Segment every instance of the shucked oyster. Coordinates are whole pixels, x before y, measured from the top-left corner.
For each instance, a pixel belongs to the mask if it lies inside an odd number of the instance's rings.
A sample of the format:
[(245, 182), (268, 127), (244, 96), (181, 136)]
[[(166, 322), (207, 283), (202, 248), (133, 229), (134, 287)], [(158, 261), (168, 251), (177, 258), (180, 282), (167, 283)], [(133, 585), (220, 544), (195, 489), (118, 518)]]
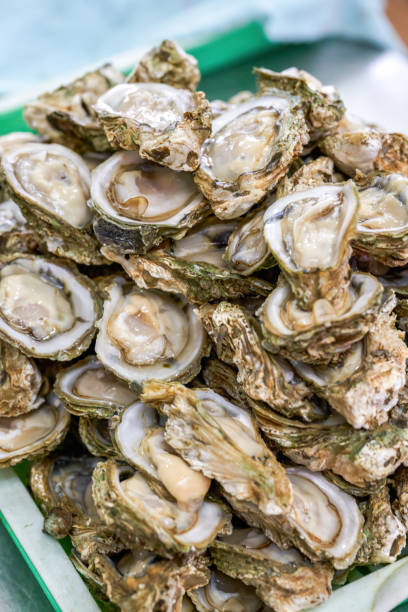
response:
[(267, 93), (272, 90), (279, 90), (286, 91), (300, 98), (310, 134), (311, 141), (315, 141), (333, 131), (344, 114), (345, 109), (337, 91), (333, 86), (325, 86), (315, 77), (306, 71), (291, 67), (279, 73), (263, 68), (255, 68), (259, 90), (263, 93)]
[(353, 245), (357, 250), (370, 255), (387, 266), (401, 266), (408, 263), (408, 178), (398, 173), (387, 174), (383, 173), (364, 177), (360, 175), (358, 179), (360, 207), (356, 234), (353, 240)]
[(264, 217), (264, 235), (269, 248), (285, 275), (300, 306), (308, 310), (318, 300), (329, 302), (336, 308), (344, 303), (347, 281), (350, 274), (349, 262), (350, 252), (349, 242), (354, 233), (357, 218), (358, 196), (354, 185), (351, 181), (343, 185), (322, 185), (306, 191), (291, 193), (271, 204), (266, 211)]
[(399, 393), (404, 386), (406, 378), (405, 365), (408, 358), (408, 349), (403, 339), (404, 334), (395, 327), (396, 315), (391, 313), (396, 304), (396, 299), (392, 294), (383, 304), (363, 340), (356, 343), (347, 351), (343, 353), (336, 364), (327, 366), (316, 366), (295, 362), (294, 367), (307, 383), (313, 386), (317, 394), (325, 398), (333, 408), (343, 415), (354, 428), (373, 428), (387, 421), (389, 412), (397, 403)]
[(209, 584), (203, 587), (189, 593), (189, 596), (193, 602), (196, 610), (200, 612), (271, 612), (270, 608), (264, 606), (262, 602), (256, 594), (254, 589), (247, 586), (239, 580), (230, 577), (217, 570), (212, 570)]
[(128, 83), (143, 82), (154, 82), (163, 83), (175, 87), (185, 89), (195, 90), (198, 83), (201, 77), (197, 61), (192, 55), (188, 54), (176, 43), (170, 40), (163, 40), (159, 46), (153, 48), (143, 56), (127, 79)]
[(0, 265), (0, 337), (20, 349), (29, 356), (53, 359), (62, 361), (71, 359), (82, 353), (89, 345), (96, 330), (96, 324), (100, 311), (99, 302), (92, 281), (78, 272), (74, 267), (61, 264), (58, 260), (26, 255), (21, 255), (15, 258), (10, 257)]
[(176, 170), (192, 171), (197, 169), (200, 162), (200, 150), (202, 142), (209, 136), (211, 129), (211, 110), (203, 92), (193, 92), (183, 89), (178, 89), (162, 83), (129, 83), (115, 86), (100, 97), (94, 107), (111, 145), (115, 148), (122, 148), (128, 150), (138, 150), (141, 156)]
[(51, 394), (41, 406), (25, 414), (13, 417), (0, 417), (0, 467), (5, 467), (16, 464), (25, 459), (29, 459), (49, 453), (63, 440), (69, 428), (70, 416), (57, 397)]
[(98, 123), (93, 106), (99, 97), (114, 85), (123, 81), (123, 75), (107, 63), (99, 69), (85, 74), (71, 83), (62, 86), (52, 92), (40, 95), (37, 100), (26, 105), (24, 111), (24, 117), (29, 126), (51, 141), (63, 144), (81, 152), (92, 150), (99, 151), (106, 151), (110, 148), (103, 130)]
[(311, 565), (296, 549), (282, 550), (268, 539), (260, 530), (252, 528), (235, 529), (231, 535), (222, 536), (214, 541), (210, 548), (211, 557), (219, 570), (232, 577), (242, 580), (245, 584), (255, 587), (257, 595), (276, 612), (292, 612), (313, 606), (326, 600), (331, 593), (331, 579), (334, 571), (328, 565), (320, 564)]
[(227, 269), (223, 256), (228, 239), (235, 224), (211, 220), (193, 229), (183, 238), (173, 243), (151, 251), (145, 255), (136, 255), (124, 256), (116, 249), (104, 247), (100, 250), (107, 259), (119, 263), (139, 287), (146, 289), (156, 289), (184, 295), (191, 303), (200, 303), (225, 298), (235, 299), (248, 295), (268, 295), (273, 286), (268, 282), (254, 277), (244, 278), (240, 275)]
[(217, 305), (208, 304), (201, 307), (198, 312), (205, 327), (214, 343), (217, 354), (220, 359), (236, 367), (238, 371), (236, 378), (239, 385), (246, 394), (253, 399), (265, 402), (269, 406), (287, 416), (298, 416), (306, 421), (310, 421), (322, 418), (324, 414), (318, 405), (311, 398), (312, 393), (310, 389), (295, 373), (290, 364), (283, 359), (272, 355), (263, 348), (261, 338), (254, 321), (242, 307), (226, 302), (222, 302)]
[(107, 283), (103, 314), (99, 327), (95, 348), (97, 356), (104, 366), (120, 378), (127, 381), (137, 390), (144, 381), (152, 379), (190, 381), (199, 372), (201, 359), (208, 351), (208, 341), (200, 320), (183, 298), (152, 290), (148, 291), (137, 289), (133, 283), (128, 283), (122, 278), (116, 276)]
[(172, 560), (160, 558), (156, 554), (139, 547), (124, 551), (112, 558), (108, 555), (96, 554), (87, 565), (75, 551), (71, 558), (77, 570), (82, 574), (84, 578), (104, 593), (115, 604), (120, 607), (121, 612), (149, 612), (160, 609), (160, 612), (184, 612), (182, 605), (183, 597), (186, 591), (205, 585), (209, 579), (208, 560), (201, 556), (176, 557)]
[(302, 112), (298, 109), (297, 100), (285, 93), (275, 92), (255, 97), (234, 107), (214, 119), (211, 137), (203, 143), (201, 165), (194, 178), (219, 218), (229, 219), (241, 216), (264, 197), (287, 171), (292, 161), (299, 156), (307, 139), (307, 131)]
[(40, 372), (35, 362), (27, 357), (16, 348), (0, 340), (0, 416), (17, 416), (28, 412), (38, 407), (44, 400), (40, 394), (41, 389), (43, 385), (43, 380)]
[(93, 473), (93, 496), (99, 515), (109, 525), (114, 525), (116, 531), (126, 546), (133, 547), (140, 544), (166, 557), (179, 553), (203, 552), (218, 533), (228, 533), (230, 518), (225, 506), (215, 502), (205, 501), (198, 507), (188, 510), (162, 488), (158, 488), (156, 483), (139, 472), (109, 459), (104, 463), (99, 463)]
[(58, 255), (69, 257), (80, 263), (103, 263), (96, 240), (90, 232), (92, 212), (87, 203), (90, 191), (90, 174), (87, 166), (81, 157), (69, 149), (57, 144), (32, 143), (13, 148), (1, 158), (2, 169), (9, 193), (18, 204), (30, 228), (38, 232), (47, 242), (48, 249)]
[(65, 403), (68, 410), (74, 414), (109, 418), (122, 410), (136, 400), (137, 396), (124, 382), (115, 377), (113, 373), (105, 369), (95, 356), (90, 356), (57, 373), (54, 390)]
[(257, 313), (260, 318), (267, 348), (295, 360), (316, 363), (327, 363), (346, 350), (365, 335), (375, 316), (382, 293), (382, 285), (371, 275), (360, 273), (353, 273), (346, 291), (343, 304), (336, 310), (327, 299), (317, 299), (310, 310), (303, 310), (298, 306), (287, 282), (280, 282)]
[(95, 168), (92, 174), (91, 194), (92, 204), (97, 214), (94, 224), (94, 230), (99, 240), (103, 243), (119, 247), (122, 252), (144, 253), (167, 237), (182, 237), (188, 228), (196, 224), (208, 214), (208, 205), (194, 184), (191, 174), (183, 172), (176, 172), (143, 159), (136, 150), (116, 153)]
[(222, 396), (207, 388), (189, 389), (177, 383), (162, 383), (153, 381), (144, 385), (142, 400), (153, 404), (167, 419), (165, 426), (165, 439), (194, 469), (202, 471), (206, 476), (216, 479), (230, 495), (240, 500), (253, 502), (267, 515), (280, 514), (289, 508), (292, 501), (291, 487), (283, 468), (263, 442), (255, 422), (248, 411), (228, 401)]
[(396, 172), (407, 176), (408, 170), (408, 141), (405, 135), (394, 133), (386, 133), (378, 130), (351, 116), (345, 115), (337, 127), (336, 133), (326, 137), (319, 145), (323, 152), (334, 160), (336, 166), (347, 175), (353, 177), (358, 170), (366, 174), (375, 171)]

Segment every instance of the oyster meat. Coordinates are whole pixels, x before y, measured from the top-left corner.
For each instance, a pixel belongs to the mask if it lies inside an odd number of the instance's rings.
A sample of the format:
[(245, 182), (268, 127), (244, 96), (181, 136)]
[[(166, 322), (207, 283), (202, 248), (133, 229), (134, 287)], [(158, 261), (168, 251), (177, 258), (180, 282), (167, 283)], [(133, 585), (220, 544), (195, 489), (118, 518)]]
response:
[(272, 612), (270, 608), (265, 606), (256, 594), (254, 589), (247, 586), (239, 580), (230, 577), (217, 570), (213, 570), (208, 584), (188, 594), (194, 604), (196, 610), (200, 612), (225, 612), (229, 610), (235, 612)]

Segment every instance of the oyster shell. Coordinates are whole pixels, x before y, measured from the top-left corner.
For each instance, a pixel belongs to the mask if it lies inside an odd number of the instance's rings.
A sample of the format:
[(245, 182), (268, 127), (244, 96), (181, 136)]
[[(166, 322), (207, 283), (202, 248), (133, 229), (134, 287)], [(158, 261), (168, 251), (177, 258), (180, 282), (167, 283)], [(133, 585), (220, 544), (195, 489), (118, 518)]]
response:
[(316, 366), (294, 362), (294, 366), (299, 375), (310, 385), (314, 387), (317, 394), (325, 398), (334, 409), (343, 415), (354, 428), (364, 428), (371, 429), (387, 421), (389, 411), (397, 404), (400, 391), (404, 387), (406, 379), (405, 363), (408, 358), (408, 349), (403, 339), (405, 335), (395, 327), (396, 315), (391, 313), (397, 302), (395, 296), (391, 295), (385, 300), (364, 339), (356, 343), (347, 351), (343, 353), (336, 364), (325, 366)]
[(101, 362), (94, 356), (89, 356), (66, 369), (58, 371), (54, 387), (54, 390), (63, 401), (70, 412), (76, 415), (93, 416), (101, 418), (108, 418), (118, 413), (137, 399), (137, 394), (130, 389), (127, 384), (120, 380), (111, 372), (105, 369)]
[(30, 356), (53, 359), (62, 361), (71, 359), (81, 354), (89, 345), (96, 330), (96, 323), (100, 313), (99, 301), (92, 281), (78, 272), (73, 265), (61, 264), (59, 260), (25, 255), (14, 257), (10, 256), (0, 263), (0, 337)]
[(392, 483), (396, 498), (393, 503), (392, 506), (394, 513), (400, 518), (404, 525), (406, 530), (408, 530), (408, 470), (406, 466), (400, 466), (392, 478)]
[(377, 312), (383, 289), (379, 281), (371, 275), (360, 273), (352, 273), (343, 304), (337, 311), (326, 299), (316, 300), (309, 311), (300, 309), (290, 289), (289, 283), (281, 280), (257, 313), (260, 319), (265, 340), (265, 346), (273, 353), (279, 352), (290, 359), (311, 363), (327, 363), (349, 348), (366, 334)]
[(241, 216), (264, 197), (268, 191), (274, 188), (278, 181), (287, 171), (293, 160), (300, 155), (303, 145), (307, 142), (308, 136), (303, 114), (298, 107), (298, 100), (283, 92), (275, 92), (255, 97), (236, 105), (213, 120), (212, 135), (203, 143), (201, 164), (194, 178), (205, 196), (209, 200), (215, 214), (222, 219), (229, 219)]
[(269, 540), (260, 530), (252, 528), (235, 529), (231, 535), (220, 537), (213, 542), (210, 548), (211, 559), (222, 572), (255, 588), (258, 597), (277, 612), (293, 612), (314, 606), (326, 600), (331, 593), (331, 580), (333, 576), (333, 571), (328, 565), (320, 564), (311, 565), (296, 549), (282, 550)]
[(5, 342), (0, 340), (0, 415), (5, 417), (18, 416), (26, 413), (39, 407), (45, 399), (42, 397), (43, 391), (43, 387), (47, 387), (37, 366), (33, 360), (25, 356), (21, 351)]
[(138, 150), (141, 156), (177, 171), (195, 171), (200, 163), (200, 151), (201, 145), (211, 132), (211, 110), (203, 92), (193, 92), (183, 89), (178, 89), (162, 83), (128, 83), (115, 86), (100, 97), (94, 107), (95, 111), (112, 147), (130, 150)]
[[(276, 192), (276, 199), (279, 199), (291, 193), (302, 191), (306, 191), (322, 184), (328, 184), (336, 182), (337, 177), (334, 168), (334, 163), (332, 159), (326, 156), (319, 156), (318, 158), (310, 160), (302, 164), (287, 175), (282, 178), (277, 187)], [(295, 167), (299, 163), (297, 159), (293, 164)]]
[(29, 228), (39, 233), (42, 239), (46, 241), (48, 250), (60, 256), (68, 257), (80, 263), (91, 264), (105, 263), (99, 252), (99, 246), (90, 231), (92, 212), (87, 203), (90, 191), (90, 174), (87, 166), (81, 157), (66, 147), (56, 144), (30, 143), (13, 148), (2, 156), (1, 161), (2, 170), (9, 194), (18, 204)]
[(336, 133), (328, 136), (320, 142), (319, 146), (323, 152), (334, 160), (336, 167), (349, 176), (353, 177), (358, 170), (365, 174), (376, 171), (395, 172), (407, 175), (408, 171), (408, 141), (406, 136), (396, 133), (386, 133), (370, 126), (355, 117), (345, 115), (337, 127)]
[(308, 309), (318, 300), (329, 301), (335, 309), (343, 304), (350, 274), (349, 262), (350, 252), (349, 242), (354, 233), (357, 219), (358, 197), (354, 183), (350, 181), (342, 185), (321, 185), (308, 190), (291, 193), (271, 204), (267, 209), (264, 216), (264, 235), (270, 251), (280, 266), (301, 308)]
[(154, 47), (143, 56), (127, 79), (128, 83), (147, 82), (154, 82), (163, 83), (175, 87), (184, 89), (195, 90), (198, 83), (201, 77), (197, 60), (191, 55), (186, 53), (176, 42), (169, 40), (163, 40), (159, 46)]
[(152, 163), (141, 157), (137, 151), (122, 151), (114, 154), (96, 167), (92, 174), (91, 197), (96, 216), (94, 223), (94, 230), (101, 243), (116, 246), (123, 252), (144, 253), (160, 243), (167, 237), (182, 237), (188, 229), (207, 216), (209, 209), (207, 202), (194, 184), (191, 174), (184, 172), (175, 172), (167, 168)]
[(118, 606), (122, 612), (150, 612), (156, 609), (162, 612), (179, 612), (184, 611), (182, 604), (183, 598), (186, 591), (205, 585), (209, 579), (209, 573), (206, 560), (203, 556), (197, 557), (192, 556), (172, 559), (161, 559), (156, 555), (141, 548), (136, 548), (131, 550), (122, 552), (119, 558), (112, 559), (106, 555), (96, 554), (92, 559), (89, 564), (85, 564), (78, 554), (74, 552), (71, 558), (77, 570), (89, 581), (105, 593), (109, 600)]
[(265, 607), (256, 594), (254, 589), (247, 586), (239, 580), (230, 577), (217, 570), (212, 570), (209, 584), (194, 591), (188, 593), (195, 607), (198, 612), (224, 612), (228, 610), (235, 612), (271, 612), (270, 607)]
[(312, 391), (296, 374), (289, 363), (282, 358), (273, 356), (265, 350), (255, 322), (241, 306), (224, 302), (215, 305), (205, 304), (198, 311), (204, 326), (213, 341), (218, 358), (238, 368), (236, 380), (244, 392), (253, 399), (264, 402), (274, 409), (289, 417), (294, 416), (300, 417), (306, 421), (318, 420), (324, 416), (324, 412), (312, 399)]
[(190, 381), (199, 372), (201, 359), (208, 351), (208, 340), (199, 318), (183, 298), (152, 290), (140, 290), (120, 277), (115, 277), (107, 284), (103, 315), (100, 322), (95, 348), (98, 358), (106, 368), (138, 390), (144, 381), (151, 379)]
[(184, 511), (172, 498), (165, 494), (140, 472), (124, 465), (120, 465), (111, 458), (104, 463), (99, 463), (93, 473), (93, 496), (99, 515), (107, 525), (115, 526), (115, 531), (126, 546), (142, 545), (166, 557), (179, 553), (203, 552), (219, 532), (227, 533), (230, 529), (230, 517), (225, 507), (219, 503), (206, 501), (195, 511)]
[(52, 92), (42, 94), (33, 102), (26, 105), (24, 111), (24, 118), (27, 124), (49, 140), (66, 145), (81, 152), (92, 150), (99, 151), (106, 151), (110, 148), (103, 130), (98, 123), (93, 106), (99, 97), (114, 85), (123, 81), (123, 75), (109, 64), (105, 64), (100, 69), (87, 73), (69, 84), (61, 86)]
[(91, 454), (97, 457), (117, 457), (118, 453), (113, 444), (111, 436), (111, 431), (108, 420), (104, 419), (80, 416), (78, 426), (79, 435), (83, 444)]
[(388, 174), (382, 173), (365, 177), (361, 176), (358, 181), (360, 206), (356, 234), (353, 240), (353, 246), (357, 250), (370, 255), (387, 266), (401, 266), (408, 263), (408, 178), (396, 173)]
[(292, 67), (280, 72), (274, 72), (265, 68), (255, 68), (254, 71), (257, 78), (259, 91), (263, 93), (276, 90), (283, 90), (300, 98), (310, 134), (312, 142), (334, 131), (345, 112), (345, 107), (337, 91), (333, 85), (325, 86), (315, 77), (306, 71)]
[(396, 560), (405, 545), (406, 537), (406, 528), (399, 517), (393, 512), (390, 501), (388, 488), (386, 485), (381, 488), (379, 492), (370, 496), (364, 507), (365, 522), (364, 527), (364, 539), (356, 559), (356, 564), (365, 564), (391, 563)]
[(58, 398), (51, 393), (41, 406), (26, 413), (18, 416), (0, 417), (0, 467), (4, 468), (18, 463), (25, 459), (31, 459), (48, 453), (60, 444), (68, 430), (70, 422), (70, 416)]
[(230, 402), (210, 389), (203, 388), (189, 389), (177, 383), (162, 383), (153, 381), (144, 385), (142, 400), (153, 404), (167, 419), (165, 426), (165, 439), (190, 465), (194, 470), (198, 470), (210, 478), (215, 478), (229, 494), (239, 500), (252, 501), (265, 513), (272, 516), (287, 511), (292, 502), (292, 491), (284, 470), (264, 443), (254, 420), (248, 411)]
[(0, 203), (0, 249), (2, 253), (19, 252), (33, 252), (46, 250), (42, 240), (38, 234), (32, 230), (29, 230), (26, 224), (26, 220), (17, 204), (11, 198)]

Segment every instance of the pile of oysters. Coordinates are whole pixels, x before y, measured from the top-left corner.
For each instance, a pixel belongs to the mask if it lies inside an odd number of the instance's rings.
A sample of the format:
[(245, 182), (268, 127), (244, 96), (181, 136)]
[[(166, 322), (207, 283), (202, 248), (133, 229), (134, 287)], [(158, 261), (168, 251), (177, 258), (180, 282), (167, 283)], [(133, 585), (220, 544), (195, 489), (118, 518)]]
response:
[(348, 115), (336, 90), (296, 67), (280, 72), (256, 68), (257, 92), (241, 91), (228, 101), (210, 101), (196, 88), (200, 78), (196, 60), (169, 40), (148, 52), (128, 77), (107, 65), (26, 105), (23, 116), (33, 132), (12, 133), (0, 138), (0, 467), (31, 460), (30, 490), (45, 515), (44, 530), (55, 538), (72, 538), (72, 560), (98, 599), (109, 600), (123, 612), (267, 612), (291, 612), (317, 606), (361, 567), (394, 562), (403, 553), (408, 525), (408, 391), (406, 376), (408, 313), (408, 138)]

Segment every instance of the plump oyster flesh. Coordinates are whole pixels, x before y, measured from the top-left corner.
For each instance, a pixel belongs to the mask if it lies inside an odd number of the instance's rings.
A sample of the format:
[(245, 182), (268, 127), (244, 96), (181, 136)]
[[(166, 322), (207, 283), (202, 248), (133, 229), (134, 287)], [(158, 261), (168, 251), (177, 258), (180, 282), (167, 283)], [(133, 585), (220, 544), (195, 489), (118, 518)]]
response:
[(288, 416), (297, 416), (307, 421), (320, 420), (325, 414), (319, 405), (313, 401), (311, 389), (297, 376), (289, 363), (280, 357), (276, 357), (266, 351), (263, 347), (261, 338), (255, 320), (251, 318), (246, 310), (239, 305), (226, 302), (222, 302), (217, 305), (204, 305), (198, 311), (202, 321), (215, 346), (218, 358), (238, 368), (236, 380), (244, 392), (252, 399), (264, 402), (274, 409)]
[(205, 196), (210, 202), (216, 216), (222, 219), (229, 219), (241, 216), (264, 197), (287, 171), (292, 161), (299, 156), (308, 137), (302, 112), (296, 108), (297, 100), (284, 93), (277, 92), (266, 95), (255, 96), (247, 101), (234, 106), (214, 120), (211, 137), (203, 143), (201, 164), (195, 176), (195, 180)]
[(348, 260), (350, 255), (349, 242), (354, 233), (357, 219), (358, 199), (355, 185), (351, 181), (341, 185), (322, 185), (309, 190), (291, 193), (271, 204), (267, 209), (264, 216), (264, 236), (270, 250), (279, 264), (291, 287), (292, 291), (302, 308), (309, 309), (316, 300), (326, 300), (333, 304), (335, 308), (342, 305), (350, 272)]
[(315, 141), (333, 131), (343, 116), (345, 111), (344, 105), (335, 87), (330, 85), (325, 86), (315, 77), (306, 71), (291, 67), (279, 73), (263, 68), (254, 68), (257, 78), (259, 90), (264, 93), (274, 90), (283, 90), (299, 97), (302, 105), (310, 133), (311, 140)]
[(356, 559), (357, 564), (365, 564), (391, 563), (395, 561), (405, 545), (406, 537), (406, 528), (396, 512), (394, 513), (391, 506), (389, 493), (387, 485), (384, 485), (379, 492), (371, 495), (365, 505), (364, 512), (365, 517), (364, 532), (364, 539)]
[(0, 417), (0, 467), (7, 467), (18, 463), (25, 459), (29, 459), (49, 453), (63, 440), (68, 430), (70, 422), (70, 416), (58, 398), (51, 394), (40, 407), (18, 416)]
[(0, 340), (0, 415), (5, 417), (16, 416), (26, 413), (40, 406), (44, 400), (42, 396), (44, 390), (47, 386), (37, 366), (33, 360), (25, 356), (21, 351), (5, 342)]
[(190, 381), (199, 372), (201, 359), (208, 351), (208, 341), (200, 320), (183, 298), (152, 290), (148, 291), (138, 289), (120, 277), (116, 277), (107, 285), (103, 314), (99, 327), (95, 348), (98, 358), (104, 366), (120, 378), (127, 381), (137, 390), (144, 381), (152, 379)]
[(265, 607), (263, 603), (256, 594), (254, 589), (247, 586), (239, 580), (230, 577), (217, 570), (212, 570), (209, 584), (194, 591), (188, 593), (196, 609), (200, 612), (222, 612), (229, 610), (236, 612), (271, 612), (270, 607)]
[(191, 227), (207, 216), (209, 208), (207, 202), (194, 184), (191, 174), (186, 172), (176, 172), (143, 159), (136, 150), (116, 153), (95, 168), (92, 174), (91, 197), (93, 206), (97, 214), (94, 224), (95, 233), (102, 243), (119, 247), (122, 252), (142, 253), (147, 251), (167, 237), (181, 237)]
[(68, 148), (58, 144), (29, 143), (13, 148), (1, 157), (2, 172), (10, 195), (18, 204), (30, 229), (39, 232), (42, 239), (46, 240), (49, 251), (71, 258), (80, 263), (102, 263), (103, 259), (99, 253), (99, 248), (94, 237), (90, 232), (92, 212), (88, 204), (91, 180), (87, 165), (80, 156)]
[(214, 478), (232, 495), (241, 500), (251, 500), (256, 504), (268, 515), (280, 514), (288, 509), (292, 502), (291, 487), (284, 470), (262, 440), (256, 424), (249, 411), (232, 403), (213, 391), (205, 388), (189, 389), (177, 383), (162, 383), (153, 381), (144, 385), (142, 400), (153, 404), (167, 419), (165, 425), (165, 439), (190, 465), (194, 470), (198, 470), (210, 478)]
[(356, 234), (353, 240), (353, 247), (359, 251), (366, 253), (387, 266), (401, 266), (408, 263), (408, 178), (398, 173), (387, 174), (383, 173), (369, 176), (360, 176), (358, 181), (360, 206)]
[(114, 525), (124, 544), (128, 546), (143, 544), (148, 550), (153, 550), (166, 557), (171, 557), (174, 553), (203, 552), (218, 533), (228, 533), (230, 529), (230, 517), (225, 507), (218, 503), (206, 501), (195, 511), (182, 510), (177, 503), (157, 489), (142, 473), (108, 459), (106, 463), (99, 463), (93, 473), (93, 497), (100, 517), (109, 525)]
[(110, 143), (115, 148), (122, 148), (128, 150), (138, 150), (141, 156), (178, 171), (195, 171), (200, 163), (200, 151), (203, 141), (209, 136), (211, 129), (211, 110), (203, 92), (193, 92), (183, 89), (178, 89), (162, 83), (129, 83), (115, 86), (99, 98), (94, 108)]
[(65, 403), (69, 411), (77, 415), (95, 416), (102, 418), (110, 418), (132, 403), (137, 399), (137, 394), (129, 388), (127, 384), (120, 380), (111, 372), (105, 369), (101, 362), (94, 356), (89, 356), (66, 369), (59, 371), (57, 375), (54, 390)]
[(198, 83), (201, 77), (197, 61), (191, 54), (187, 54), (176, 42), (169, 40), (163, 40), (159, 46), (154, 47), (143, 56), (127, 79), (128, 83), (143, 82), (154, 82), (163, 83), (175, 87), (184, 89), (195, 90)]
[(311, 363), (327, 363), (349, 348), (366, 334), (377, 312), (383, 289), (381, 284), (371, 275), (360, 273), (352, 273), (343, 307), (336, 311), (326, 299), (319, 299), (314, 302), (311, 310), (303, 310), (299, 308), (287, 282), (280, 282), (257, 313), (261, 321), (266, 347), (273, 352), (279, 352), (290, 359)]
[(182, 602), (186, 591), (205, 585), (209, 579), (209, 571), (207, 567), (207, 561), (203, 556), (197, 557), (193, 556), (177, 558), (170, 560), (160, 558), (155, 554), (140, 548), (135, 548), (131, 550), (122, 551), (119, 556), (112, 558), (108, 555), (96, 554), (87, 565), (78, 554), (74, 554), (71, 558), (76, 568), (85, 578), (101, 590), (123, 612), (150, 612), (160, 606), (161, 612), (185, 611)]
[(71, 359), (82, 353), (89, 345), (96, 330), (96, 322), (100, 314), (99, 300), (91, 280), (77, 272), (75, 268), (61, 263), (57, 260), (27, 255), (21, 255), (17, 257), (11, 257), (0, 265), (0, 336), (30, 356), (53, 359), (62, 361)]
[(317, 394), (325, 398), (334, 409), (342, 414), (354, 428), (375, 428), (388, 420), (389, 412), (397, 403), (399, 394), (406, 381), (405, 363), (408, 358), (408, 350), (403, 338), (404, 334), (395, 327), (396, 315), (391, 313), (396, 304), (396, 298), (392, 295), (385, 300), (365, 337), (343, 353), (336, 364), (325, 366), (315, 366), (298, 362), (292, 364), (306, 382), (314, 387)]
[(261, 530), (252, 528), (235, 529), (230, 536), (222, 536), (214, 541), (210, 548), (211, 559), (222, 572), (255, 588), (257, 595), (276, 612), (293, 612), (314, 606), (326, 600), (331, 593), (331, 580), (333, 576), (333, 571), (329, 565), (319, 564), (312, 565), (294, 548), (286, 550), (282, 550), (267, 538)]
[(42, 94), (33, 102), (26, 105), (24, 111), (24, 118), (29, 126), (51, 141), (63, 144), (81, 152), (92, 150), (99, 151), (108, 151), (110, 147), (103, 130), (98, 123), (93, 106), (99, 97), (114, 85), (123, 81), (123, 75), (108, 63), (99, 69), (86, 74), (67, 85), (63, 85), (52, 92)]

